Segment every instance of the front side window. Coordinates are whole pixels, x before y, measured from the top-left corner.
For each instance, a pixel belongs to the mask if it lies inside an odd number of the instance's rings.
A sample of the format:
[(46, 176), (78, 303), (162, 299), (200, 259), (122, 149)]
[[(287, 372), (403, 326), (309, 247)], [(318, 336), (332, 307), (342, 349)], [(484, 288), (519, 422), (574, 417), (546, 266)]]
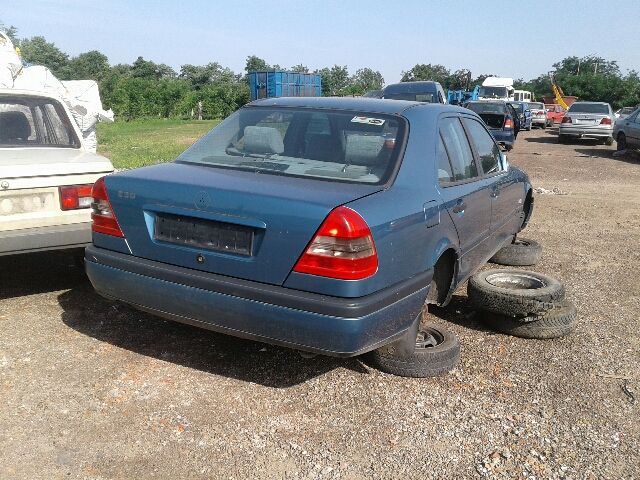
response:
[(178, 157), (177, 161), (272, 174), (362, 183), (379, 184), (386, 182), (392, 173), (401, 153), (406, 122), (401, 117), (375, 113), (315, 110), (305, 108), (245, 107), (233, 114)]
[(464, 122), (470, 135), (479, 157), (482, 168), (485, 174), (491, 174), (496, 173), (502, 170), (500, 149), (494, 141), (493, 138), (481, 124), (477, 120), (465, 118)]
[(450, 160), (453, 172), (455, 182), (468, 180), (478, 176), (478, 172), (468, 140), (461, 123), (459, 119), (454, 117), (442, 119), (440, 126), (440, 133)]
[(0, 98), (0, 147), (47, 147), (80, 148), (80, 143), (75, 133), (70, 120), (61, 104), (53, 99), (42, 97), (3, 95)]

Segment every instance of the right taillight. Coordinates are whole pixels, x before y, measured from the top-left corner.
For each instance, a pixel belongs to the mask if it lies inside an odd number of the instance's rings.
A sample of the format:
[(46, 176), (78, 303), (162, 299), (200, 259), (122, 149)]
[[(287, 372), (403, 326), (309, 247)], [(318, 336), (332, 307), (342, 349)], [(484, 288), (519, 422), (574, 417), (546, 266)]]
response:
[(562, 119), (561, 123), (572, 123), (572, 121), (570, 117), (568, 116), (564, 116)]
[(356, 212), (348, 207), (340, 206), (331, 211), (296, 264), (293, 270), (297, 272), (344, 280), (360, 280), (371, 276), (377, 272), (378, 266), (378, 258), (370, 229), (364, 219)]
[(93, 186), (92, 191), (93, 202), (91, 204), (92, 212), (91, 216), (92, 220), (92, 231), (94, 232), (117, 237), (124, 237), (122, 230), (121, 230), (114, 213), (107, 193), (104, 176), (97, 180)]
[(505, 119), (503, 128), (508, 129), (512, 129), (513, 127), (513, 123), (512, 119), (507, 117)]

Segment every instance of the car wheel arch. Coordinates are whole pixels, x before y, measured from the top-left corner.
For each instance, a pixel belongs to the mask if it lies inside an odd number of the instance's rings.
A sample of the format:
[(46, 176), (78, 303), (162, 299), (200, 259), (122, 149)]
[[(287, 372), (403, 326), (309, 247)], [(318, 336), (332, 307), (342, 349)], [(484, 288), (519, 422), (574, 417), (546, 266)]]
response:
[(439, 306), (444, 306), (448, 304), (455, 289), (455, 281), (458, 275), (459, 267), (459, 255), (457, 249), (450, 245), (441, 251), (433, 265), (433, 273), (429, 292), (426, 301), (427, 304), (435, 304)]

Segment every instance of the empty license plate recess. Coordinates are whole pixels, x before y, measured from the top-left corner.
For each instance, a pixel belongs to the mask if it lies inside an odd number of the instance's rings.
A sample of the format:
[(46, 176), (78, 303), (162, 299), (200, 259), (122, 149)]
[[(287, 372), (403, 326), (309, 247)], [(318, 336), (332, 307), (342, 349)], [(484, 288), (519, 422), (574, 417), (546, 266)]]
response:
[(177, 215), (158, 213), (156, 217), (154, 232), (154, 239), (158, 241), (197, 248), (229, 253), (251, 256), (253, 252), (254, 229), (250, 227), (229, 223)]

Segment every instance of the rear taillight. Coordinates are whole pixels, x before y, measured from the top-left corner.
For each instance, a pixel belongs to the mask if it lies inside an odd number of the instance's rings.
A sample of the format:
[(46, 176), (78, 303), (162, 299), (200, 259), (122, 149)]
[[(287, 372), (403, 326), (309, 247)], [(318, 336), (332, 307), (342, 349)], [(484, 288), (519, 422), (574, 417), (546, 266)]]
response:
[(506, 129), (512, 129), (513, 127), (513, 122), (511, 118), (505, 118), (504, 125), (503, 127)]
[(572, 123), (572, 121), (570, 117), (568, 116), (564, 116), (562, 119), (561, 123)]
[(604, 117), (603, 119), (602, 117), (600, 124), (603, 125), (610, 125), (612, 124), (612, 120), (608, 117)]
[(82, 185), (63, 186), (59, 187), (60, 204), (62, 210), (71, 210), (87, 208), (91, 207), (92, 197), (91, 193), (92, 191), (92, 184)]
[(117, 237), (124, 237), (116, 218), (107, 194), (104, 177), (102, 177), (93, 184), (92, 192), (93, 202), (91, 203), (92, 211), (92, 231), (94, 232)]
[(303, 273), (345, 280), (357, 280), (366, 278), (376, 273), (378, 266), (378, 259), (370, 229), (362, 217), (355, 211), (347, 207), (341, 206), (331, 211), (294, 267), (295, 272)]

